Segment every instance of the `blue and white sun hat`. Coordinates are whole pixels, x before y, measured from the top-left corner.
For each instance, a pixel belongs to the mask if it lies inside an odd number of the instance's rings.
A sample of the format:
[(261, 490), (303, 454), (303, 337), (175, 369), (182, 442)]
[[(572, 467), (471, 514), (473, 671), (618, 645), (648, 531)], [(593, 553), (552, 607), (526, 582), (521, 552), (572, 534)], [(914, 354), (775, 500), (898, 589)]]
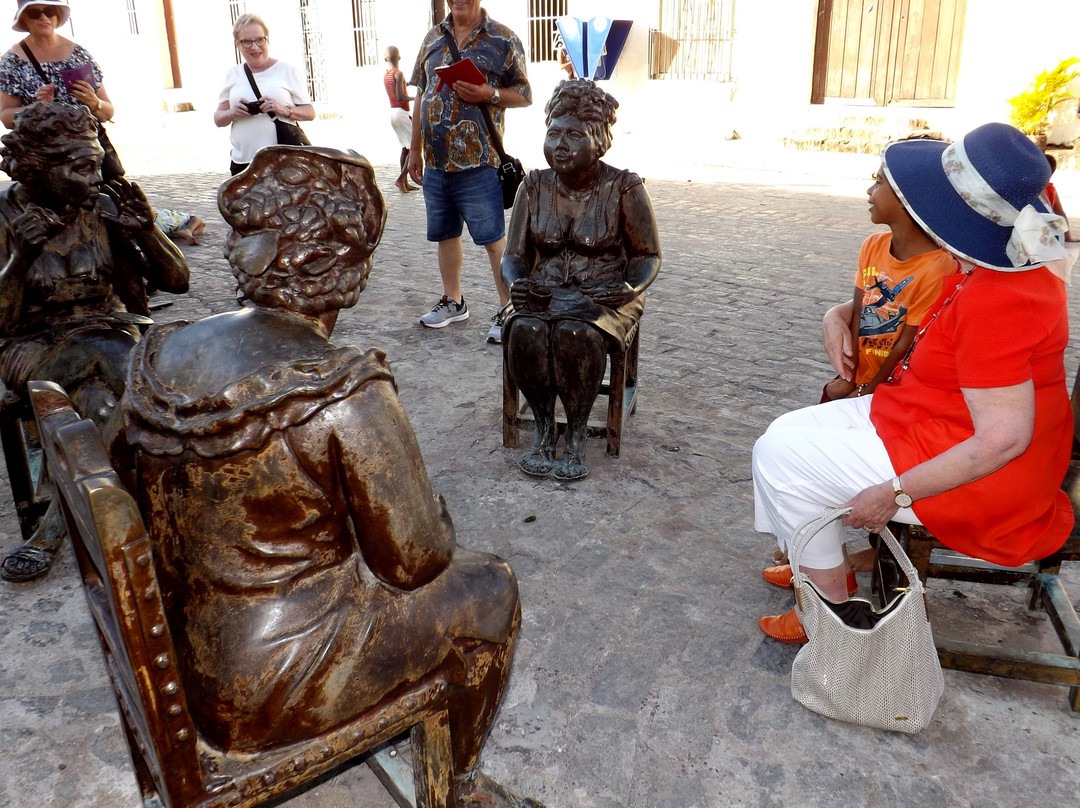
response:
[(906, 140), (889, 143), (882, 153), (882, 163), (887, 179), (908, 212), (931, 237), (949, 251), (980, 266), (1003, 271), (1020, 271), (1037, 267), (1067, 256), (1064, 241), (1066, 219), (1052, 212), (1041, 195), (1050, 179), (1051, 171), (1046, 158), (1034, 143), (1014, 127), (1001, 123), (990, 123), (976, 128), (954, 143), (936, 140)]
[(59, 8), (59, 16), (56, 27), (59, 27), (66, 23), (70, 15), (70, 9), (67, 0), (17, 0), (18, 5), (12, 27), (14, 31), (23, 32), (28, 32), (26, 28), (21, 21), (22, 14), (28, 6), (54, 6)]

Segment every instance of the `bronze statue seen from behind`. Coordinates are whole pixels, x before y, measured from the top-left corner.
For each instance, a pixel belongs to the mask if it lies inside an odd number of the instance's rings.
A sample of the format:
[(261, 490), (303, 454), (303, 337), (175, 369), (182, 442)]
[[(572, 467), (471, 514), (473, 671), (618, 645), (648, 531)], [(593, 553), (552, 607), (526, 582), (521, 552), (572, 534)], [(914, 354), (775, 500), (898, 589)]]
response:
[(479, 772), (479, 755), (506, 686), (521, 614), (516, 579), (505, 561), (456, 547), (451, 519), (441, 498), (435, 497), (383, 352), (335, 346), (328, 339), (341, 309), (354, 305), (365, 285), (387, 212), (371, 166), (363, 157), (323, 148), (277, 146), (261, 149), (248, 169), (220, 188), (219, 209), (232, 228), (225, 250), (241, 288), (254, 305), (196, 322), (154, 327), (136, 351), (123, 408), (142, 510), (161, 562), (162, 589), (188, 697), (200, 734), (218, 749), (260, 751), (318, 736), (394, 697), (402, 688), (439, 670), (447, 674), (454, 787), (459, 806), (534, 806)]
[[(183, 254), (154, 224), (154, 215), (141, 189), (121, 177), (103, 185), (101, 173), (102, 153), (97, 134), (97, 122), (86, 107), (36, 103), (16, 115), (13, 130), (4, 135), (1, 168), (15, 181), (0, 197), (0, 406), (13, 406), (24, 400), (29, 379), (52, 380), (64, 386), (79, 412), (104, 427), (123, 392), (128, 356), (139, 337), (138, 327), (149, 323), (146, 284), (174, 293), (187, 292), (189, 273)], [(50, 508), (34, 537), (5, 558), (0, 575), (9, 580), (26, 581), (48, 572), (62, 534), (57, 510)]]
[[(522, 185), (512, 215), (501, 271), (514, 309), (504, 328), (510, 372), (526, 397), (535, 416), (536, 438), (519, 465), (526, 474), (568, 481), (586, 477), (585, 450), (588, 416), (603, 379), (609, 348), (624, 348), (644, 309), (644, 290), (655, 280), (662, 260), (654, 212), (641, 179), (631, 172), (613, 168), (599, 160), (610, 146), (617, 101), (588, 79), (574, 79), (559, 83), (546, 108), (548, 126), (543, 150), (550, 169), (531, 171)], [(562, 400), (567, 419), (566, 442), (561, 458), (556, 462), (555, 398)]]

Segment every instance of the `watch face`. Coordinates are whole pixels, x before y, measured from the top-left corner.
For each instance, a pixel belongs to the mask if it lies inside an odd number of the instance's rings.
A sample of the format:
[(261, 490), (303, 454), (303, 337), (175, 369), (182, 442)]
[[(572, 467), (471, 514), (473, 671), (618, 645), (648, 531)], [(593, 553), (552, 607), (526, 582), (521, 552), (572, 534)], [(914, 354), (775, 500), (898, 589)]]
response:
[(910, 508), (914, 500), (907, 494), (902, 492), (896, 495), (895, 500), (896, 505), (901, 508)]

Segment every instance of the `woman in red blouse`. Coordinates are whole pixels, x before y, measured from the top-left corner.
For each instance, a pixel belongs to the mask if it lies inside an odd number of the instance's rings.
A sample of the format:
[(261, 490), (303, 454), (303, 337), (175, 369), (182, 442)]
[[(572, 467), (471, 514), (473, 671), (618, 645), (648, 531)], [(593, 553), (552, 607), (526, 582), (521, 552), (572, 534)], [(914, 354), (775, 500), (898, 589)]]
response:
[[(834, 505), (852, 508), (842, 523), (875, 532), (891, 520), (927, 526), (943, 544), (966, 554), (1011, 567), (1050, 554), (1064, 543), (1074, 525), (1070, 501), (1060, 488), (1071, 454), (1072, 417), (1063, 359), (1069, 333), (1066, 309), (1064, 222), (1039, 199), (1050, 173), (1044, 156), (1023, 134), (1006, 124), (986, 124), (955, 143), (925, 140), (900, 141), (887, 146), (886, 177), (917, 223), (960, 261), (961, 272), (946, 278), (941, 298), (922, 326), (911, 350), (889, 379), (870, 397), (843, 399), (778, 417), (756, 444), (753, 457), (757, 530), (775, 533), (782, 550), (800, 522)], [(848, 567), (837, 522), (809, 542), (800, 567), (831, 600), (846, 600)], [(806, 642), (796, 610), (760, 621), (765, 634), (785, 642)], [(826, 332), (840, 339), (843, 332), (826, 322)]]

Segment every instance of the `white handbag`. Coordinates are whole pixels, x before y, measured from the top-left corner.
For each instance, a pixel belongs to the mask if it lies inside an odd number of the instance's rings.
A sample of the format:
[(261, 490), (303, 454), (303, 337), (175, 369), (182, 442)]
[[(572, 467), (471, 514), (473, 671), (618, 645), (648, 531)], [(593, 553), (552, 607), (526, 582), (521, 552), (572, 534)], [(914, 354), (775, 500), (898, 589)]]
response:
[(792, 696), (809, 709), (831, 718), (873, 727), (916, 734), (929, 724), (945, 686), (926, 608), (924, 588), (912, 563), (887, 527), (878, 534), (893, 553), (909, 584), (888, 604), (878, 611), (865, 599), (853, 598), (840, 607), (841, 612), (858, 612), (867, 628), (855, 628), (846, 623), (809, 579), (799, 572), (799, 556), (808, 541), (826, 524), (847, 514), (851, 509), (831, 509), (799, 526), (788, 546), (798, 613), (808, 638), (793, 663), (791, 682)]

